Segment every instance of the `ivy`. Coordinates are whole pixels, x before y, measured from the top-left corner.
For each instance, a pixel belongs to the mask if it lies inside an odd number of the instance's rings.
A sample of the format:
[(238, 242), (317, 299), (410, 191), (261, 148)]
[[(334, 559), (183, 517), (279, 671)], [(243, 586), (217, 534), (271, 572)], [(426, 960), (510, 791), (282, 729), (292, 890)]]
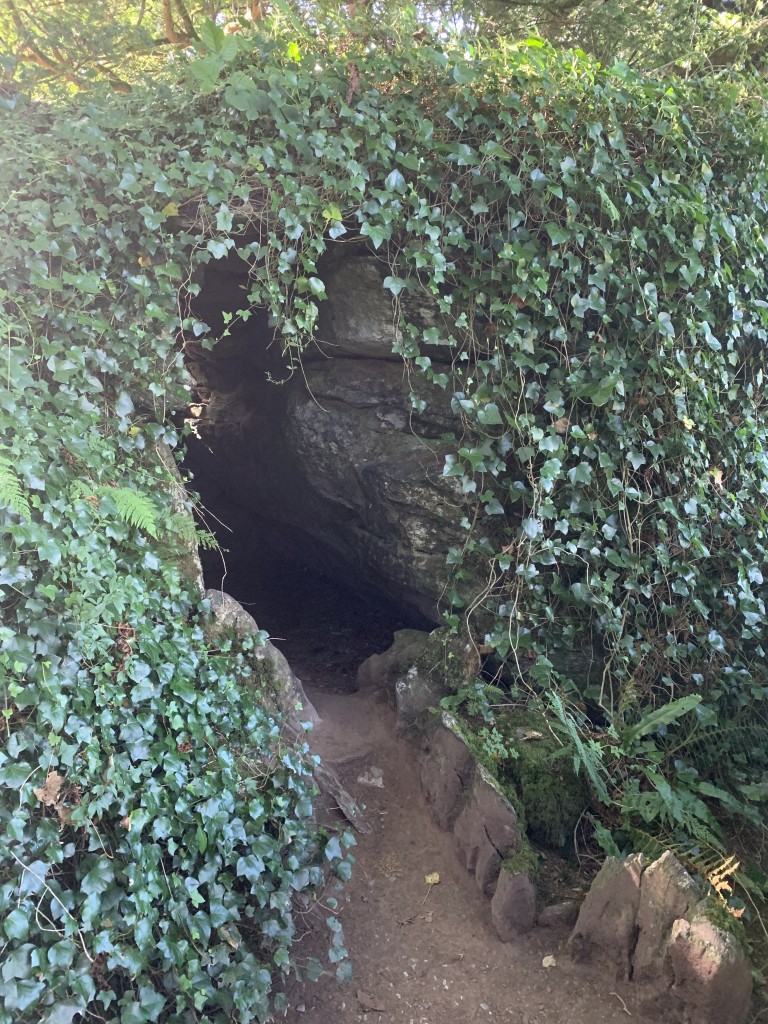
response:
[[(333, 246), (354, 240), (378, 254), (400, 327), (397, 349), (427, 381), (451, 394), (458, 440), (444, 467), (476, 504), (463, 549), (450, 551), (454, 622), (463, 616), (500, 665), (499, 681), (547, 707), (599, 796), (617, 803), (626, 826), (679, 833), (687, 844), (721, 842), (716, 810), (758, 821), (765, 788), (765, 659), (766, 465), (764, 353), (768, 327), (764, 94), (756, 81), (659, 81), (536, 45), (418, 39), (392, 44), (341, 33), (320, 38), (294, 24), (290, 31), (227, 37), (208, 25), (203, 56), (180, 64), (174, 83), (41, 105), (16, 95), (4, 120), (0, 221), (1, 337), (0, 579), (4, 748), (0, 756), (0, 928), (5, 938), (1, 1022), (69, 1021), (82, 1013), (119, 1021), (264, 1020), (281, 977), (295, 969), (293, 895), (319, 892), (329, 869), (346, 878), (348, 849), (312, 824), (312, 760), (281, 738), (281, 724), (258, 704), (247, 651), (205, 639), (206, 610), (180, 574), (169, 476), (154, 454), (158, 443), (181, 446), (172, 413), (185, 408), (184, 339), (217, 340), (191, 309), (207, 264), (236, 257), (248, 265), (250, 292), (239, 317), (266, 307), (290, 368), (312, 338), (324, 292), (321, 258)], [(329, 960), (341, 978), (349, 974), (343, 937), (331, 915)], [(406, 319), (409, 296), (431, 303), (439, 316), (428, 329)], [(487, 566), (487, 590), (468, 593), (469, 566)], [(582, 649), (600, 669), (585, 680), (574, 670)], [(599, 734), (584, 716), (589, 707), (603, 715)]]

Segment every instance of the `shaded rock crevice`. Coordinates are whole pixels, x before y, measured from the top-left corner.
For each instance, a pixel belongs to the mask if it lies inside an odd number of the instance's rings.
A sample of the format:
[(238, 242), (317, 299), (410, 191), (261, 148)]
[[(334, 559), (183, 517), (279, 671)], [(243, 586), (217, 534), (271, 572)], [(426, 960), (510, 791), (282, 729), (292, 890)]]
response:
[[(456, 447), (451, 432), (457, 427), (449, 396), (419, 374), (409, 375), (404, 361), (392, 351), (398, 342), (391, 299), (381, 286), (381, 265), (369, 255), (354, 253), (332, 259), (320, 270), (326, 281), (328, 300), (321, 304), (319, 343), (304, 354), (301, 368), (286, 378), (272, 328), (261, 312), (235, 325), (210, 351), (194, 340), (187, 341), (187, 361), (198, 391), (187, 463), (205, 505), (233, 530), (243, 557), (255, 556), (265, 535), (271, 547), (283, 544), (312, 569), (339, 578), (362, 592), (377, 593), (413, 615), (413, 624), (437, 624), (446, 605), (447, 551), (466, 542), (461, 523), (469, 504), (457, 479), (442, 475), (446, 454)], [(216, 331), (223, 327), (222, 313), (233, 313), (245, 300), (248, 270), (240, 260), (228, 260), (209, 270), (196, 305), (196, 315)], [(427, 306), (410, 311), (419, 322), (430, 322)], [(446, 343), (428, 346), (443, 354), (449, 351)], [(226, 547), (230, 538), (223, 529), (218, 535)]]

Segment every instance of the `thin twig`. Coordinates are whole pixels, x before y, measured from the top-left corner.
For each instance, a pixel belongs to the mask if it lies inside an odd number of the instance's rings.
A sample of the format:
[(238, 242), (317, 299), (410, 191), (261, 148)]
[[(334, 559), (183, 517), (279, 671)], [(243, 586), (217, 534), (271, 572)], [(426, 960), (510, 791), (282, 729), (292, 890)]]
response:
[(627, 1007), (625, 1002), (621, 996), (615, 991), (611, 991), (609, 994), (616, 997), (622, 1005), (622, 1008), (627, 1015), (633, 1016)]

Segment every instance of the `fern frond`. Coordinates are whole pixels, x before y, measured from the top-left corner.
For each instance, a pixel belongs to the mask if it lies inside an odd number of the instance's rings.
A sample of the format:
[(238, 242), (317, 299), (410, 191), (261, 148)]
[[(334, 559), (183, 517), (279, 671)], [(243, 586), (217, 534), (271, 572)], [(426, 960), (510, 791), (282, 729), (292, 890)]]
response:
[(157, 539), (157, 508), (149, 497), (126, 487), (103, 488), (101, 493), (108, 495), (114, 502), (118, 516), (129, 526), (133, 526), (145, 532), (153, 538)]
[(8, 506), (25, 519), (31, 519), (31, 514), (29, 505), (22, 488), (21, 480), (9, 461), (0, 456), (0, 504)]
[(554, 690), (546, 694), (550, 707), (570, 739), (573, 746), (574, 771), (578, 774), (580, 767), (583, 766), (595, 791), (600, 799), (607, 807), (611, 802), (606, 783), (608, 773), (603, 759), (602, 748), (592, 739), (582, 739), (577, 721), (566, 708), (562, 699)]
[(198, 527), (192, 517), (191, 513), (185, 511), (172, 513), (165, 522), (163, 529), (164, 535), (175, 540), (184, 545), (194, 545), (206, 550), (216, 550), (219, 546), (217, 539), (210, 531)]

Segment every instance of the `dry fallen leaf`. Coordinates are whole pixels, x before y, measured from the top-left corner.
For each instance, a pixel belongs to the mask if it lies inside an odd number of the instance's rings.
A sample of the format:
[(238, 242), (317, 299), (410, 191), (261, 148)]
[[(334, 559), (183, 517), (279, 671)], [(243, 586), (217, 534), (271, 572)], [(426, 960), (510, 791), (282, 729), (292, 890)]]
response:
[(568, 417), (562, 417), (553, 422), (553, 427), (556, 433), (561, 434), (565, 434), (567, 430), (570, 425), (570, 421)]
[(539, 731), (532, 729), (518, 729), (516, 732), (516, 738), (521, 741), (535, 741), (544, 739), (544, 735)]
[(71, 812), (64, 804), (64, 793), (62, 789), (65, 779), (56, 770), (48, 773), (43, 787), (33, 789), (34, 795), (46, 806), (54, 808), (62, 825), (67, 824), (71, 819)]
[(65, 780), (57, 771), (48, 772), (44, 786), (33, 790), (34, 795), (46, 806), (56, 807), (61, 801), (61, 790)]

